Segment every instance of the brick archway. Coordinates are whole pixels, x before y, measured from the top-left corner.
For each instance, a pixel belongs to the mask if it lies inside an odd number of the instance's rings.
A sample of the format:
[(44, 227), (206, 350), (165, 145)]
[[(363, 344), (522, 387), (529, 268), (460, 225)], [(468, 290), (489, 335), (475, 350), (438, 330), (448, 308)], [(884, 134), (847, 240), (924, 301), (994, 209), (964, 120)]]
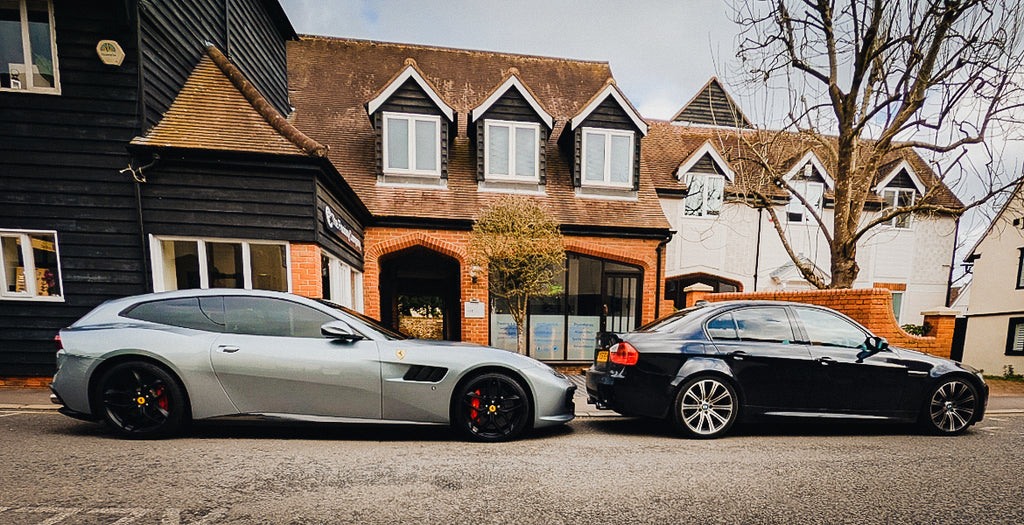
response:
[(632, 251), (624, 249), (611, 247), (596, 247), (593, 241), (570, 238), (565, 238), (564, 244), (566, 251), (627, 264), (640, 267), (645, 273), (653, 271), (650, 263), (646, 260), (635, 255), (635, 250)]

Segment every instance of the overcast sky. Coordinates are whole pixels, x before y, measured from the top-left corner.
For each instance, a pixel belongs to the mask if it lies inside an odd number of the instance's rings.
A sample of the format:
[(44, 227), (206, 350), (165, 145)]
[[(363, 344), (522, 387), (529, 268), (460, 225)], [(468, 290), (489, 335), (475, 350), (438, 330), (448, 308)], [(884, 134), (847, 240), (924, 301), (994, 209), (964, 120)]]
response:
[[(713, 76), (726, 77), (733, 59), (736, 29), (722, 0), (674, 0), (629, 2), (601, 0), (574, 1), (552, 0), (438, 0), (281, 0), (297, 33), (312, 34), (602, 61), (608, 61), (619, 86), (644, 117), (669, 120)], [(743, 108), (752, 120), (758, 121), (757, 112)]]

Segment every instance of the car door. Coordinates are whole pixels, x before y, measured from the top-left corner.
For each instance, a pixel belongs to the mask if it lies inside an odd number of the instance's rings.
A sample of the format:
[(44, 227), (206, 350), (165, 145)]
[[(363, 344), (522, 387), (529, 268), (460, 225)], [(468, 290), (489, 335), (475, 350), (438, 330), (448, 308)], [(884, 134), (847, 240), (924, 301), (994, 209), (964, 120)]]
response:
[(821, 392), (816, 398), (819, 408), (829, 412), (874, 415), (888, 415), (899, 409), (907, 379), (907, 368), (892, 351), (884, 351), (871, 355), (866, 352), (866, 340), (871, 334), (855, 323), (835, 313), (821, 309), (796, 306), (793, 310), (806, 336), (810, 351), (817, 364), (815, 368), (815, 380)]
[(788, 410), (799, 411), (810, 407), (811, 384), (807, 381), (809, 373), (813, 368), (813, 361), (806, 346), (798, 343), (786, 308), (781, 306), (759, 306), (731, 310), (710, 320), (706, 326), (709, 335), (720, 353), (725, 355), (743, 393), (745, 404), (757, 410), (766, 411)]
[(225, 333), (216, 339), (211, 350), (211, 361), (221, 385), (240, 413), (270, 413), (380, 419), (381, 415), (380, 365), (377, 343), (369, 339), (348, 342), (322, 337), (319, 326), (335, 317), (308, 306), (278, 298), (247, 296), (225, 296), (223, 300)]

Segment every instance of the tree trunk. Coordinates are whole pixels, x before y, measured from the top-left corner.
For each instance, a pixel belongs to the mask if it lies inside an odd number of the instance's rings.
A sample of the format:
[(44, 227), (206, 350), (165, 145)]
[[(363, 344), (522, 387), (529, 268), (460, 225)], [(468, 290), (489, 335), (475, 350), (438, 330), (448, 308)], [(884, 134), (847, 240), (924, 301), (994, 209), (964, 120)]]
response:
[(525, 330), (525, 320), (524, 320), (517, 323), (517, 352), (523, 355), (527, 355), (528, 350), (527, 346), (527, 342)]

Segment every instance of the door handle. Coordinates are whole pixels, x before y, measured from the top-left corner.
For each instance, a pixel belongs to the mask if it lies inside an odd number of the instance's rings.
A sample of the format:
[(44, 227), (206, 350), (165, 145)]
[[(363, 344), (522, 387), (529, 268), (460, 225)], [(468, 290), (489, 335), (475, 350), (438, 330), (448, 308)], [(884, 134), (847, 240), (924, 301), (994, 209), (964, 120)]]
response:
[(732, 352), (729, 354), (733, 359), (738, 360), (742, 360), (749, 355), (746, 352), (739, 350)]
[(230, 345), (221, 345), (217, 348), (221, 351), (225, 353), (233, 353), (238, 352), (240, 348), (238, 346)]
[(826, 356), (824, 356), (817, 359), (818, 363), (822, 365), (823, 366), (827, 366), (831, 364), (836, 362), (833, 358)]

